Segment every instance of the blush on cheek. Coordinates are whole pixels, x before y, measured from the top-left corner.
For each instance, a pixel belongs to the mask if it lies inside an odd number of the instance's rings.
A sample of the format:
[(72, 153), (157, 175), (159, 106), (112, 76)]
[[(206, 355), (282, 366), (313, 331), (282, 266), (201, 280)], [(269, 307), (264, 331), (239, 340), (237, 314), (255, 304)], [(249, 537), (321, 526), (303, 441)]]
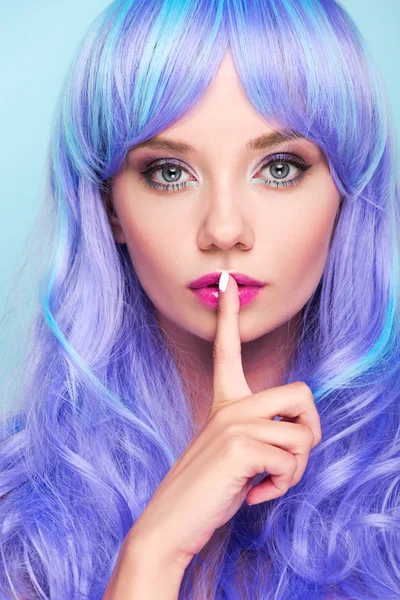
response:
[(328, 255), (333, 224), (333, 219), (331, 221), (323, 223), (319, 221), (308, 222), (306, 231), (304, 226), (298, 230), (298, 235), (287, 240), (287, 245), (282, 255), (278, 258), (278, 262), (281, 266), (282, 285), (285, 287), (288, 294), (292, 294), (310, 297), (317, 286), (322, 276)]
[(305, 257), (304, 270), (313, 290), (316, 288), (322, 276), (328, 255), (329, 251), (330, 236), (327, 234), (316, 239), (314, 244), (309, 249), (309, 251)]

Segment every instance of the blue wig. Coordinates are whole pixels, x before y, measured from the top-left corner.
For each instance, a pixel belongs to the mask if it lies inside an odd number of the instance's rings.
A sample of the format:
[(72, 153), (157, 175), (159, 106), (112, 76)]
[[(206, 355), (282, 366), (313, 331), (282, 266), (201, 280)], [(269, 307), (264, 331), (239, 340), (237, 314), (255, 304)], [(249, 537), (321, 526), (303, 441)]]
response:
[(87, 32), (68, 73), (55, 112), (48, 158), (48, 184), (41, 214), (32, 232), (32, 246), (42, 258), (36, 308), (29, 330), (29, 347), (19, 373), (13, 399), (14, 415), (4, 413), (1, 422), (0, 473), (0, 595), (2, 599), (101, 600), (116, 563), (121, 543), (172, 466), (196, 434), (189, 401), (156, 319), (153, 307), (137, 277), (125, 245), (114, 242), (105, 197), (108, 183), (131, 148), (164, 130), (189, 111), (204, 94), (229, 47), (246, 97), (267, 122), (278, 122), (283, 131), (303, 135), (322, 149), (342, 200), (323, 275), (304, 309), (298, 346), (281, 385), (299, 380), (311, 387), (320, 417), (324, 440), (312, 450), (303, 479), (279, 498), (250, 507), (245, 501), (218, 537), (194, 557), (184, 573), (179, 598), (186, 600), (202, 590), (203, 598), (276, 600), (367, 599), (400, 599), (400, 478), (399, 193), (398, 163), (388, 102), (381, 76), (355, 24), (336, 0), (116, 0), (99, 15)]

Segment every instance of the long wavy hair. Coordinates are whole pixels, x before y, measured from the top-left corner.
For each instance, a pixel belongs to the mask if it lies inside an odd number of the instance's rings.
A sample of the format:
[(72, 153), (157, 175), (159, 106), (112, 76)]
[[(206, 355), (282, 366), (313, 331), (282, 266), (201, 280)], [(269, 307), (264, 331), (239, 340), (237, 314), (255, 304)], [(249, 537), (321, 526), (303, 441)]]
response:
[(113, 572), (122, 542), (165, 476), (196, 433), (187, 393), (149, 299), (138, 280), (125, 244), (115, 243), (110, 226), (110, 207), (106, 200), (108, 185), (132, 147), (162, 131), (190, 110), (205, 92), (229, 47), (243, 88), (251, 104), (269, 122), (278, 124), (282, 131), (302, 134), (322, 149), (342, 200), (323, 274), (316, 290), (303, 309), (299, 341), (281, 385), (302, 379), (311, 387), (320, 416), (324, 440), (312, 451), (302, 480), (279, 498), (249, 507), (245, 501), (236, 514), (191, 561), (184, 574), (179, 599), (190, 599), (196, 590), (203, 598), (276, 600), (336, 598), (397, 600), (400, 596), (400, 492), (399, 173), (393, 122), (382, 77), (357, 27), (336, 0), (118, 0), (109, 5), (90, 26), (69, 69), (55, 110), (48, 156), (48, 177), (41, 211), (30, 236), (29, 253), (40, 257), (36, 296), (26, 335), (26, 353), (4, 398), (14, 411), (2, 410), (0, 466), (0, 590), (2, 599), (100, 600)]

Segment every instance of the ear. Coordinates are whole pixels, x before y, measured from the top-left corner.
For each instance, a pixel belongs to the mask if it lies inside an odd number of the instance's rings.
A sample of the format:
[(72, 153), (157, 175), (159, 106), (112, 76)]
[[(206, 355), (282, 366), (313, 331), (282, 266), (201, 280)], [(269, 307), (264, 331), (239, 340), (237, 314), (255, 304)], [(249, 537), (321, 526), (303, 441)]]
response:
[(106, 189), (103, 195), (108, 218), (112, 232), (115, 242), (122, 244), (127, 242), (126, 240), (124, 232), (115, 209), (112, 197), (111, 186), (107, 185)]

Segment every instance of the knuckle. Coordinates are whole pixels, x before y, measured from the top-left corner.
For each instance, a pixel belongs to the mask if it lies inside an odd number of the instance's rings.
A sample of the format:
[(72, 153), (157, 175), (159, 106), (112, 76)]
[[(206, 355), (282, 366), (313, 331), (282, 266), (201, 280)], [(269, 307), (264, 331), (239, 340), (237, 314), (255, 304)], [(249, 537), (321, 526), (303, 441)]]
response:
[(313, 441), (314, 446), (318, 445), (322, 440), (323, 438), (322, 433), (321, 426), (320, 426), (317, 434), (315, 435), (314, 436), (314, 443)]
[(235, 435), (231, 435), (227, 436), (224, 446), (226, 450), (229, 455), (237, 455), (237, 453), (242, 454), (244, 450), (247, 450), (249, 446), (249, 439), (242, 432)]
[(292, 479), (291, 484), (290, 482), (290, 487), (292, 487), (298, 483), (301, 479), (302, 478), (302, 474), (300, 473), (296, 477), (294, 472)]
[(285, 481), (281, 481), (279, 487), (281, 491), (281, 496), (283, 496), (289, 489), (293, 484), (292, 480), (287, 480)]
[(311, 388), (303, 381), (297, 381), (296, 383), (295, 381), (296, 387), (297, 390), (298, 388), (299, 393), (307, 397), (313, 401), (314, 403), (314, 399)]
[(311, 428), (305, 424), (301, 424), (303, 439), (304, 437), (304, 444), (307, 448), (311, 448), (313, 445), (315, 441), (315, 437), (313, 432)]
[(218, 362), (219, 362), (222, 352), (222, 348), (215, 343), (213, 346), (213, 361), (217, 363)]
[(223, 345), (219, 343), (215, 343), (213, 346), (213, 358), (214, 362), (218, 364), (222, 363), (226, 361), (229, 355), (228, 349)]
[(242, 436), (243, 434), (240, 423), (235, 422), (231, 422), (225, 427), (224, 432), (224, 436), (228, 439), (235, 438)]
[(232, 361), (235, 363), (238, 358), (241, 358), (241, 350), (229, 347), (221, 343), (217, 341), (213, 344), (213, 361), (217, 364), (227, 363)]
[(287, 471), (292, 474), (293, 477), (295, 473), (298, 465), (296, 458), (292, 454), (288, 454), (286, 461), (287, 467)]
[(222, 427), (225, 429), (228, 422), (227, 406), (223, 405), (216, 408), (213, 414), (212, 418), (214, 422), (218, 427)]

